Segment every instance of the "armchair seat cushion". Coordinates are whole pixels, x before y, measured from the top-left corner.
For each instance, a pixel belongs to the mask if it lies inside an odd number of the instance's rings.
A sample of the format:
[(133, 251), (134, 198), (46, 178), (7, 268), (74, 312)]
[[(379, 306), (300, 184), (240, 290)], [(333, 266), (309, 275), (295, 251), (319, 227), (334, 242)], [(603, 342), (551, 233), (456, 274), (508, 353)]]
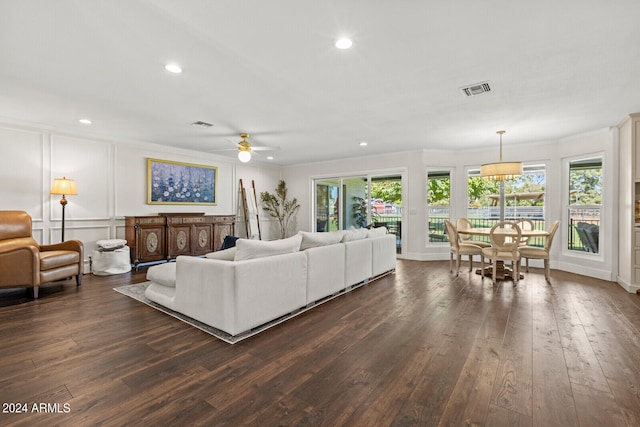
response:
[(53, 251), (46, 251), (40, 253), (40, 270), (43, 271), (54, 269), (72, 264), (77, 264), (79, 261), (79, 253), (77, 252), (60, 250)]

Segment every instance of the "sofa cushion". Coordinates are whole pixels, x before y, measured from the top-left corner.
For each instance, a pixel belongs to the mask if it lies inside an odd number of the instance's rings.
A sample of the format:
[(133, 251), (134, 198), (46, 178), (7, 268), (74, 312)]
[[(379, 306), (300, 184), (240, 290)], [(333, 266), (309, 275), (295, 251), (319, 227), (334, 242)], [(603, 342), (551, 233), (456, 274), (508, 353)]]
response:
[(246, 260), (295, 252), (299, 251), (302, 238), (298, 233), (297, 235), (284, 239), (270, 241), (266, 241), (247, 239), (238, 239), (236, 242), (236, 253), (234, 259), (236, 261)]
[(370, 238), (385, 235), (387, 234), (387, 229), (384, 225), (380, 227), (376, 227), (376, 228), (369, 229), (367, 233), (367, 237)]
[(300, 246), (300, 250), (310, 249), (309, 248), (329, 245), (339, 243), (343, 237), (345, 231), (339, 230), (340, 231), (322, 232), (308, 232), (300, 231), (299, 233), (302, 237), (302, 241)]
[[(237, 250), (235, 246), (227, 249), (218, 251), (205, 254), (205, 258), (212, 259), (222, 260), (227, 261), (234, 261), (236, 252)], [(233, 244), (235, 245), (235, 240)]]
[(358, 229), (352, 228), (353, 229), (346, 230), (343, 237), (341, 241), (344, 242), (359, 240), (366, 238), (368, 234), (369, 230), (362, 228)]
[(156, 265), (149, 268), (146, 275), (147, 280), (164, 286), (171, 287), (175, 287), (176, 279), (176, 262), (170, 262), (162, 264)]

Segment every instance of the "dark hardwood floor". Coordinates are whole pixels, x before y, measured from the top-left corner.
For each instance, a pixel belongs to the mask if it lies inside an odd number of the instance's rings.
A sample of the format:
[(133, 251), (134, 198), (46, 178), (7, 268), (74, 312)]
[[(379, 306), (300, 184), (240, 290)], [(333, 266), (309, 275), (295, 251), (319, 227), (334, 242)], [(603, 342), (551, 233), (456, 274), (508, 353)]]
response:
[[(25, 290), (0, 292), (0, 393), (3, 404), (0, 425), (7, 426), (241, 425), (362, 426), (479, 426), (639, 426), (640, 418), (640, 296), (626, 293), (617, 284), (552, 270), (552, 285), (546, 284), (541, 270), (532, 270), (515, 288), (510, 281), (496, 285), (464, 270), (458, 278), (449, 273), (448, 262), (399, 261), (396, 272), (320, 306), (259, 335), (232, 346), (111, 289), (117, 286), (145, 281), (144, 271), (109, 277), (86, 276), (78, 289), (72, 280), (42, 287), (39, 300), (29, 300)], [(26, 402), (27, 413), (6, 414)]]

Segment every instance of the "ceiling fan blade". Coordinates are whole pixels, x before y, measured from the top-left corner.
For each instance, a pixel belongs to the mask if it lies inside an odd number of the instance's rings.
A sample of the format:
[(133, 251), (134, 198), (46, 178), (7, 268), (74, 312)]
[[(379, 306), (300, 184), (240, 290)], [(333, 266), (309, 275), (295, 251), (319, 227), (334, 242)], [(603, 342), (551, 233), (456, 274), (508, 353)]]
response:
[[(258, 139), (263, 136), (279, 136), (287, 132), (284, 130), (266, 130), (264, 131), (258, 131), (246, 132), (250, 135), (247, 139), (251, 139), (251, 137), (258, 138)], [(216, 137), (229, 138), (236, 138), (243, 132), (221, 133), (216, 132), (215, 135)]]
[(280, 147), (274, 147), (258, 146), (254, 146), (252, 145), (251, 147), (252, 151), (276, 151), (280, 149)]
[(224, 142), (225, 141), (231, 144), (232, 144), (237, 147), (238, 145), (241, 141), (234, 141), (229, 138), (224, 138)]
[(215, 152), (234, 151), (238, 151), (240, 141), (232, 141), (232, 140), (228, 138), (224, 138), (224, 141), (232, 145), (235, 148), (216, 148), (208, 150), (210, 152)]
[(238, 149), (236, 148), (227, 148), (223, 149), (214, 149), (208, 150), (206, 151), (213, 152), (221, 152), (234, 151), (238, 151)]

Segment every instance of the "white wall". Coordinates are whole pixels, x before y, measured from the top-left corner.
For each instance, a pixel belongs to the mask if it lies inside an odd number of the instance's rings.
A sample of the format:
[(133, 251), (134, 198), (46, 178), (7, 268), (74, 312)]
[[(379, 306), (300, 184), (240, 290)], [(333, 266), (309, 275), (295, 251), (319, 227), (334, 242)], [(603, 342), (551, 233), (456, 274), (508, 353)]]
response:
[[(245, 166), (233, 158), (151, 144), (99, 140), (88, 137), (59, 133), (54, 130), (4, 125), (0, 125), (0, 179), (3, 183), (0, 204), (1, 210), (26, 210), (33, 218), (34, 238), (41, 244), (60, 242), (61, 236), (61, 215), (60, 196), (51, 196), (49, 192), (54, 178), (65, 176), (76, 180), (78, 195), (69, 196), (65, 216), (65, 240), (78, 239), (85, 243), (85, 266), (98, 240), (124, 237), (124, 216), (153, 215), (162, 212), (203, 212), (210, 215), (236, 215), (238, 203), (238, 183), (240, 178), (249, 183), (255, 180), (257, 192), (274, 189), (280, 178), (280, 168), (253, 162)], [(151, 158), (214, 166), (218, 167), (217, 206), (195, 205), (147, 205), (147, 158)], [(271, 220), (259, 213), (267, 231), (266, 238), (272, 237), (269, 232)]]
[[(557, 141), (545, 141), (516, 147), (505, 145), (503, 151), (505, 161), (521, 161), (532, 164), (546, 164), (547, 179), (545, 204), (547, 221), (562, 220), (562, 225), (553, 243), (551, 266), (555, 268), (609, 280), (615, 280), (617, 265), (617, 229), (616, 225), (618, 161), (616, 147), (617, 135), (611, 128), (607, 128)], [(449, 259), (449, 243), (428, 243), (426, 229), (426, 175), (428, 169), (452, 169), (452, 195), (451, 216), (455, 218), (466, 215), (467, 197), (467, 170), (498, 160), (498, 144), (485, 150), (465, 151), (426, 150), (418, 153), (410, 152), (310, 164), (284, 168), (283, 175), (292, 193), (304, 202), (299, 217), (299, 230), (310, 230), (312, 221), (313, 191), (313, 179), (321, 177), (377, 174), (381, 171), (402, 172), (404, 177), (403, 186), (403, 240), (405, 247), (402, 257), (418, 260)], [(566, 208), (563, 196), (568, 190), (563, 169), (565, 162), (574, 157), (600, 153), (604, 160), (604, 201), (600, 248), (600, 254), (578, 254), (567, 250), (567, 225)]]
[[(279, 225), (277, 220), (268, 216), (261, 208), (260, 196), (262, 192), (266, 191), (273, 194), (281, 178), (280, 168), (266, 167), (261, 167), (253, 162), (245, 164), (241, 163), (236, 163), (236, 186), (234, 195), (236, 199), (235, 203), (237, 214), (237, 230), (236, 235), (242, 237), (246, 237), (242, 208), (242, 204), (240, 198), (241, 193), (239, 183), (241, 178), (247, 197), (254, 197), (253, 188), (255, 184), (255, 198), (257, 199), (261, 240), (271, 240), (278, 239), (280, 235)], [(255, 230), (250, 234), (255, 235)]]

